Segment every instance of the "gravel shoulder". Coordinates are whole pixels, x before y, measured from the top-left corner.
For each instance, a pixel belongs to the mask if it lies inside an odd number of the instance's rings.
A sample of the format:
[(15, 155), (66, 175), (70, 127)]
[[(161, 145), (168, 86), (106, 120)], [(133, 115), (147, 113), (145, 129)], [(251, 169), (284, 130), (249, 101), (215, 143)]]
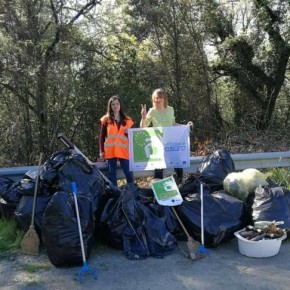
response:
[(182, 254), (178, 248), (163, 259), (150, 257), (144, 260), (136, 261), (127, 260), (122, 251), (111, 249), (103, 245), (98, 246), (96, 251), (91, 255), (88, 261), (89, 265), (97, 271), (98, 279), (94, 280), (91, 274), (85, 277), (81, 284), (75, 277), (82, 266), (67, 268), (57, 268), (51, 264), (44, 249), (39, 256), (24, 255), (19, 252), (0, 260), (0, 289), (51, 289), (55, 290), (60, 289), (123, 289), (132, 290), (138, 289), (142, 290), (173, 289), (271, 289), (280, 290), (289, 289), (290, 281), (290, 242), (289, 238), (283, 241), (278, 255), (267, 258), (251, 258), (243, 256), (239, 253), (237, 239), (233, 240), (220, 245), (216, 248), (209, 248), (207, 257), (197, 261), (191, 261)]

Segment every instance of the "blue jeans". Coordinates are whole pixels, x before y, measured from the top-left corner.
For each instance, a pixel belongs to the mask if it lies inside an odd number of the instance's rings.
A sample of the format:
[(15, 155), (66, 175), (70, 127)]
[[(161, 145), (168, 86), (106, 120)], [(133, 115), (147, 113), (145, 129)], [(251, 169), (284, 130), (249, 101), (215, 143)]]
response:
[[(117, 186), (117, 162), (118, 158), (110, 158), (112, 159), (108, 159), (108, 178), (113, 184), (113, 185)], [(119, 158), (120, 164), (126, 178), (127, 184), (132, 183), (134, 183), (134, 175), (132, 171), (129, 171), (129, 160), (125, 159)]]

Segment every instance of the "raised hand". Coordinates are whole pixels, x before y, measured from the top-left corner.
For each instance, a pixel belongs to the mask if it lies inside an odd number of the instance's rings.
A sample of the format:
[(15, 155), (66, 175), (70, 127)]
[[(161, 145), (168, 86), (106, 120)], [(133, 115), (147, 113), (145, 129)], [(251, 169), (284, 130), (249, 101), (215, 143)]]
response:
[(141, 115), (143, 119), (145, 119), (147, 114), (146, 104), (142, 105), (144, 104), (141, 104)]

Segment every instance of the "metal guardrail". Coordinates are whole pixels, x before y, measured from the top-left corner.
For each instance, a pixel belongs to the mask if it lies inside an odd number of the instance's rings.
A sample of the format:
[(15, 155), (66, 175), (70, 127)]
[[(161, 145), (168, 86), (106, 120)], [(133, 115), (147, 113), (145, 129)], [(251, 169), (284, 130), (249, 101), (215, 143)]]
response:
[[(284, 152), (274, 152), (260, 153), (238, 154), (232, 154), (231, 156), (235, 164), (236, 171), (243, 170), (249, 168), (263, 169), (267, 168), (284, 167), (290, 167), (290, 151), (286, 151)], [(4, 168), (0, 169), (0, 177), (7, 177), (12, 179), (16, 181), (21, 179), (25, 173), (31, 170), (36, 170), (38, 166), (26, 166), (24, 167), (18, 167)], [(202, 162), (203, 156), (190, 157), (190, 167), (184, 169), (184, 173), (196, 173), (198, 165)], [(144, 177), (153, 176), (153, 171), (139, 171), (134, 173), (135, 177)], [(124, 174), (120, 168), (118, 168), (117, 175), (119, 179), (124, 178)], [(174, 169), (166, 169), (165, 174), (171, 175)], [(102, 168), (99, 169), (103, 170)]]

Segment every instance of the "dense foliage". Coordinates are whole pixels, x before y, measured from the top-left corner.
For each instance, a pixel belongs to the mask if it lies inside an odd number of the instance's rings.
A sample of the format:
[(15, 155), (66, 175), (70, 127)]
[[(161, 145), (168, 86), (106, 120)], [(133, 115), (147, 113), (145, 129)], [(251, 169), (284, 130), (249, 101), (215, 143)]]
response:
[(125, 110), (134, 120), (137, 127), (140, 119), (141, 104), (151, 105), (150, 96), (155, 87), (163, 87), (169, 92), (170, 104), (175, 108), (177, 123), (194, 122), (194, 137), (205, 140), (217, 136), (224, 132), (228, 134), (242, 128), (246, 130), (287, 129), (290, 115), (289, 90), (289, 25), (290, 5), (288, 0), (236, 0), (157, 0), (118, 0), (114, 1), (104, 0), (61, 0), (2, 0), (0, 6), (0, 164), (35, 164), (40, 151), (50, 154), (61, 147), (56, 137), (58, 132), (63, 132), (69, 137), (92, 159), (97, 159), (98, 147), (99, 119), (105, 113), (108, 97), (117, 94), (121, 96)]

